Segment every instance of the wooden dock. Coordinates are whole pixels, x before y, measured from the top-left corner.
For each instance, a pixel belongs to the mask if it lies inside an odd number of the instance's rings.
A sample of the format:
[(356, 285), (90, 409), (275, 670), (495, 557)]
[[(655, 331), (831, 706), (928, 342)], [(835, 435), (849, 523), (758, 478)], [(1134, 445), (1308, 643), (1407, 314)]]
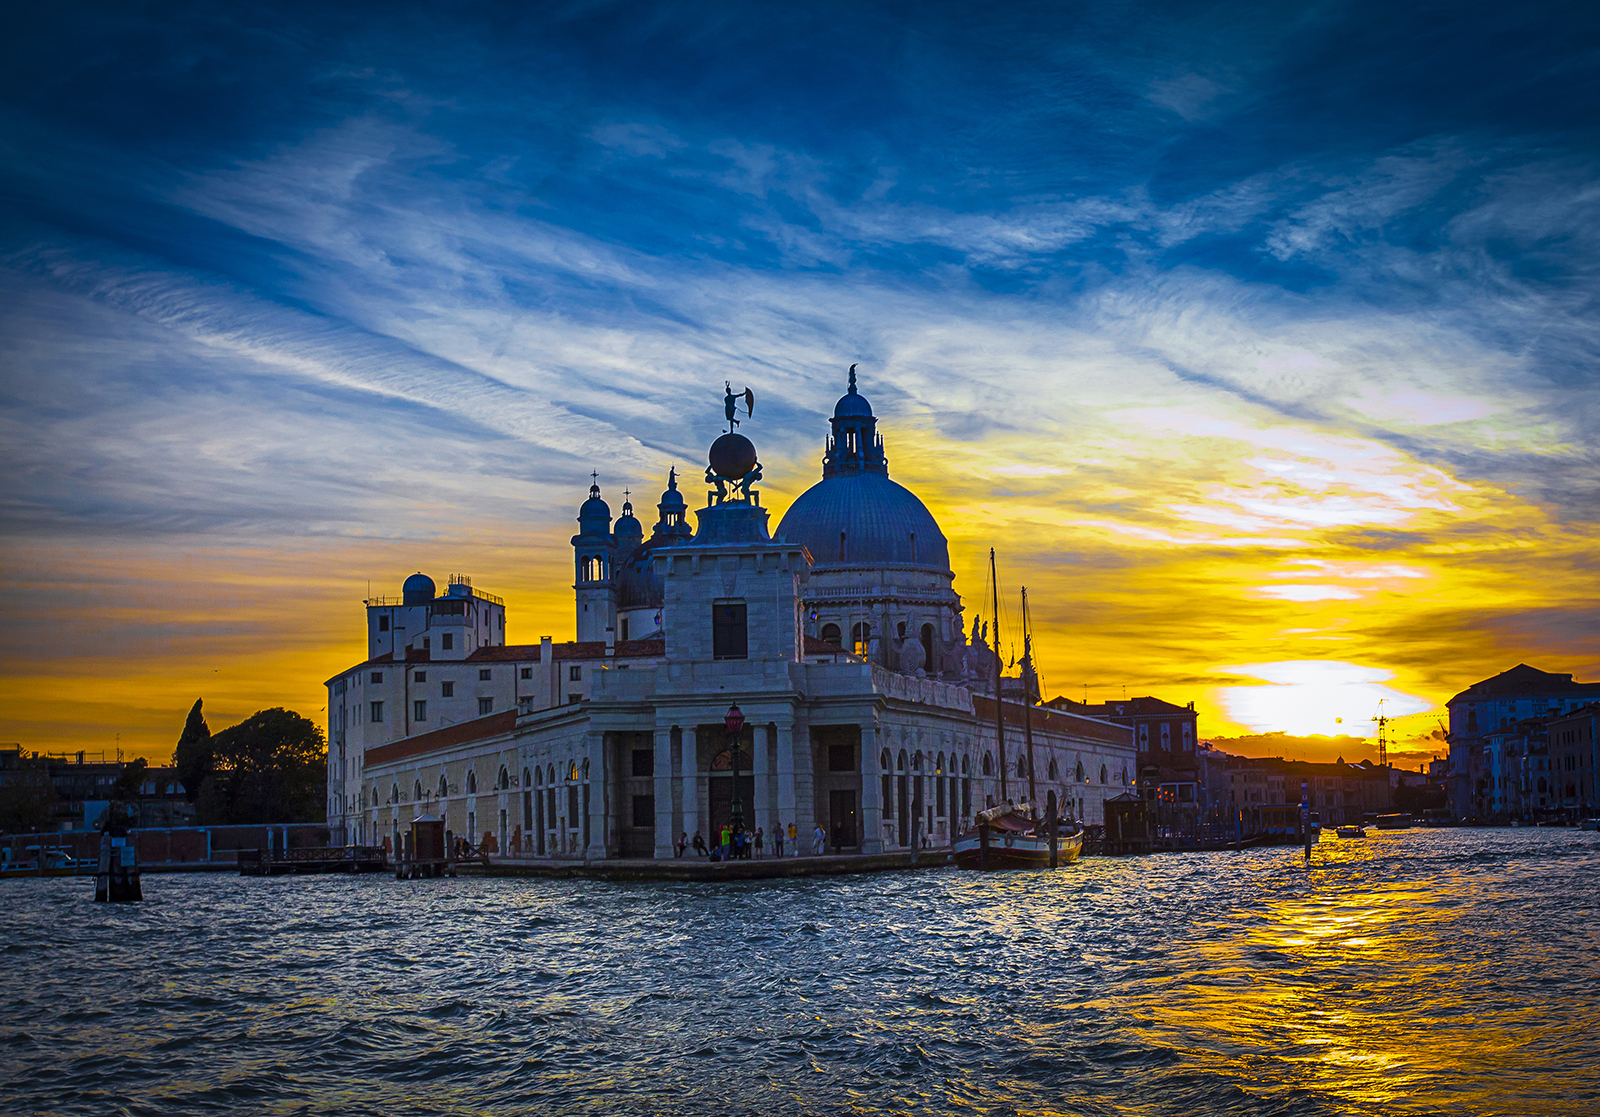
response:
[(239, 850), (238, 855), (239, 875), (244, 876), (266, 876), (335, 873), (366, 873), (388, 871), (387, 857), (382, 847), (372, 846), (297, 848), (282, 850)]

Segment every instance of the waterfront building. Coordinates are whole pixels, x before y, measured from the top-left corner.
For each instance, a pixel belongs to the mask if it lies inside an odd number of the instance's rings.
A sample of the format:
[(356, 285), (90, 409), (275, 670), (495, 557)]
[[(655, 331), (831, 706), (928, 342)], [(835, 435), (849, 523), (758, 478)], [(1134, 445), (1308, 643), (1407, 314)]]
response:
[[(670, 472), (648, 540), (627, 501), (615, 525), (595, 477), (573, 535), (575, 642), (508, 645), (503, 604), (455, 579), (441, 599), (425, 575), (408, 578), (400, 603), (368, 602), (369, 657), (330, 679), (329, 821), (337, 840), (392, 843), (424, 811), (443, 816), (450, 831), (486, 849), (546, 857), (670, 857), (679, 834), (712, 836), (731, 817), (736, 756), (723, 719), (735, 704), (745, 722), (737, 738), (738, 792), (746, 825), (770, 833), (792, 825), (807, 838), (818, 825), (834, 851), (865, 854), (947, 842), (984, 806), (1034, 790), (1040, 805), (1098, 824), (1104, 802), (1133, 784), (1136, 761), (1132, 730), (1104, 718), (1041, 708), (1031, 712), (1033, 755), (1024, 748), (1024, 705), (993, 696), (994, 659), (977, 621), (967, 636), (945, 535), (917, 496), (889, 479), (885, 440), (853, 374), (833, 413), (819, 482), (795, 501), (774, 533), (762, 504), (753, 446), (731, 428), (713, 446), (706, 501), (691, 529), (676, 472)], [(472, 640), (442, 640), (451, 625), (471, 626)], [(730, 466), (727, 455), (742, 442), (750, 460)], [(1008, 725), (1003, 756), (996, 739), (997, 716)], [(374, 609), (395, 609), (385, 630)], [(434, 609), (440, 601), (465, 606), (461, 612)]]
[(1594, 817), (1600, 810), (1600, 703), (1589, 703), (1568, 713), (1551, 717), (1547, 723), (1550, 766), (1555, 786), (1556, 805), (1566, 812), (1582, 817)]
[(1392, 812), (1399, 775), (1395, 769), (1366, 762), (1348, 763), (1341, 758), (1332, 763), (1287, 760), (1277, 757), (1261, 758), (1231, 757), (1229, 767), (1232, 807), (1239, 812), (1245, 833), (1294, 833), (1298, 827), (1298, 814), (1304, 782), (1309, 808), (1323, 827), (1360, 823), (1365, 819)]
[(1232, 785), (1228, 767), (1231, 756), (1200, 740), (1194, 701), (1183, 707), (1149, 695), (1091, 704), (1061, 696), (1045, 704), (1051, 708), (1098, 718), (1129, 727), (1135, 736), (1139, 792), (1147, 799), (1159, 799), (1193, 815), (1195, 823), (1224, 821), (1224, 813), (1231, 820)]
[(1472, 685), (1448, 701), (1449, 717), (1450, 772), (1446, 786), (1449, 806), (1454, 817), (1486, 820), (1509, 809), (1508, 791), (1517, 791), (1518, 774), (1506, 770), (1506, 748), (1519, 749), (1518, 741), (1526, 737), (1516, 727), (1526, 719), (1546, 719), (1600, 699), (1600, 682), (1577, 683), (1571, 674), (1549, 673), (1521, 663), (1514, 668)]

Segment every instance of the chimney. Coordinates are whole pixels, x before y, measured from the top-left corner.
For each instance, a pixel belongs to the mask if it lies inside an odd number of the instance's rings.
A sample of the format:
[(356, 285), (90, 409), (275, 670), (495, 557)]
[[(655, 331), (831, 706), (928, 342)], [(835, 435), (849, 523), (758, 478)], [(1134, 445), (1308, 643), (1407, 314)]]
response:
[(546, 692), (547, 706), (552, 706), (559, 703), (552, 640), (551, 636), (542, 636), (540, 646), (540, 662), (546, 678), (547, 687)]

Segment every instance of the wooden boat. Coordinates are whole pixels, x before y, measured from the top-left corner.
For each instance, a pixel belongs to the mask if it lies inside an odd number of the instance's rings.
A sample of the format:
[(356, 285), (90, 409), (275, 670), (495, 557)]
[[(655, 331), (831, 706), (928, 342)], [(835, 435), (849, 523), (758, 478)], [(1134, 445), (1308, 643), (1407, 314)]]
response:
[(959, 835), (953, 845), (954, 861), (958, 868), (975, 870), (1048, 869), (1072, 862), (1081, 855), (1084, 838), (1083, 828), (1069, 819), (1056, 822), (1053, 844), (1048, 820), (1035, 820), (1026, 804), (1016, 805), (1006, 803), (979, 813), (976, 824)]
[(1381, 830), (1399, 830), (1408, 829), (1413, 826), (1413, 818), (1409, 813), (1379, 814), (1376, 819), (1377, 828)]
[(1352, 839), (1364, 838), (1366, 835), (1365, 829), (1361, 826), (1358, 825), (1354, 826), (1340, 826), (1336, 828), (1336, 835), (1341, 838)]

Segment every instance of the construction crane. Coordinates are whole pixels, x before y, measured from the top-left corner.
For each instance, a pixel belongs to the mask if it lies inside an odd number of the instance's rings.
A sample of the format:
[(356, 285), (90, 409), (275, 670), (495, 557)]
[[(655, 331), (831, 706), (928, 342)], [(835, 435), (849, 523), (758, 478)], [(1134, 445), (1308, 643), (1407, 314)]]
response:
[(1370, 719), (1378, 725), (1378, 763), (1380, 767), (1387, 767), (1387, 725), (1393, 720), (1385, 715), (1383, 711), (1383, 705), (1386, 699), (1379, 699), (1377, 715)]

